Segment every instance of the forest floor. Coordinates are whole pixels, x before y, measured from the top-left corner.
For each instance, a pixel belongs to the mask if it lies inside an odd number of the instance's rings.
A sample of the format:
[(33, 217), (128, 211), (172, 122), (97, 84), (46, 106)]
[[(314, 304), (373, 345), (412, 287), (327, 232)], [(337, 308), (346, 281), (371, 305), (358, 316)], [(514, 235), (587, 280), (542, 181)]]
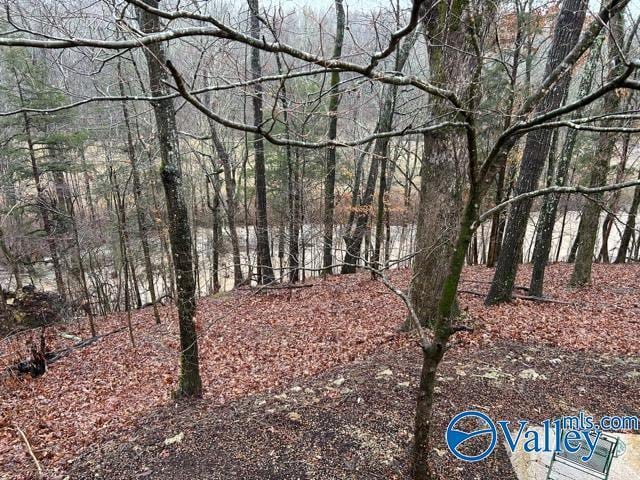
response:
[[(397, 330), (406, 313), (401, 302), (380, 283), (363, 274), (312, 280), (313, 287), (291, 290), (239, 291), (200, 301), (197, 314), (204, 393), (203, 400), (178, 404), (170, 396), (177, 377), (177, 332), (174, 307), (162, 307), (163, 323), (155, 326), (150, 308), (133, 313), (135, 348), (125, 331), (110, 335), (51, 364), (45, 376), (34, 379), (3, 374), (0, 395), (0, 479), (38, 478), (35, 463), (20, 432), (24, 433), (47, 478), (158, 478), (247, 479), (406, 478), (420, 359), (414, 338)], [(549, 267), (546, 294), (562, 303), (541, 303), (521, 300), (495, 307), (482, 306), (482, 297), (467, 292), (486, 292), (493, 271), (484, 267), (466, 268), (460, 296), (467, 323), (476, 329), (470, 334), (459, 334), (442, 367), (435, 408), (435, 429), (441, 433), (454, 414), (470, 408), (485, 410), (492, 418), (540, 420), (584, 410), (596, 416), (605, 414), (634, 415), (640, 400), (640, 296), (640, 265), (595, 265), (593, 285), (577, 291), (566, 287), (571, 266), (557, 264)], [(432, 456), (435, 467), (444, 479), (515, 478), (503, 447), (481, 463), (466, 464), (454, 460), (446, 449), (442, 434), (435, 434)], [(26, 356), (30, 333), (22, 333), (0, 342), (0, 368)], [(86, 325), (71, 324), (48, 329), (48, 348), (55, 349), (75, 343), (58, 335), (62, 331), (87, 338)], [(124, 315), (112, 315), (99, 322), (100, 334), (124, 326)], [(406, 285), (410, 274), (402, 269), (391, 276), (399, 286)], [(521, 268), (518, 283), (526, 286), (530, 268)]]

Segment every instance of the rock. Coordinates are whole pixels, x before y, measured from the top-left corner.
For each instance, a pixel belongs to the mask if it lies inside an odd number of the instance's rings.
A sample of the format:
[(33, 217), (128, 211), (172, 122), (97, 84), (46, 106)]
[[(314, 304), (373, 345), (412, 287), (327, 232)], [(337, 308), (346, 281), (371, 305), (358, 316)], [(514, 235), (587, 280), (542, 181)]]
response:
[(498, 380), (500, 376), (500, 372), (499, 372), (495, 370), (491, 370), (486, 372), (480, 377), (483, 378), (493, 380)]
[(300, 422), (301, 420), (301, 415), (298, 413), (294, 411), (290, 412), (289, 411), (288, 417), (291, 421)]
[(339, 387), (340, 386), (345, 382), (345, 379), (342, 377), (340, 377), (333, 381), (333, 384)]
[(167, 446), (177, 443), (181, 443), (184, 438), (184, 434), (185, 433), (181, 432), (172, 437), (170, 437), (164, 440), (164, 445)]
[(519, 377), (522, 379), (535, 381), (536, 380), (545, 380), (548, 378), (545, 376), (540, 374), (533, 369), (527, 369), (520, 372)]
[(387, 369), (381, 371), (375, 376), (378, 378), (394, 375), (391, 369), (387, 368)]
[(74, 342), (78, 342), (82, 341), (82, 338), (75, 335), (70, 334), (63, 332), (61, 332), (60, 335), (61, 337), (69, 340), (73, 340)]

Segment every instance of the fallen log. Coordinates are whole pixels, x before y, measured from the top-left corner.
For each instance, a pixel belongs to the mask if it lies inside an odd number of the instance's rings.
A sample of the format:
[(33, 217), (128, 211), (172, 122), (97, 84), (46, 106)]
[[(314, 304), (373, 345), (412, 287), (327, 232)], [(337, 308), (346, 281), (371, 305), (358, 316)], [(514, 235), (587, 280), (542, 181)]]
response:
[(48, 352), (32, 352), (32, 358), (28, 360), (24, 360), (12, 365), (6, 367), (6, 372), (10, 374), (17, 374), (21, 375), (29, 373), (33, 377), (43, 374), (46, 366), (67, 356), (74, 351), (91, 345), (101, 339), (106, 337), (123, 331), (129, 327), (124, 326), (110, 332), (85, 339), (70, 346), (56, 351)]
[(281, 285), (273, 286), (268, 285), (261, 288), (261, 290), (287, 290), (303, 288), (309, 288), (313, 287), (313, 284), (285, 284)]
[[(578, 303), (574, 302), (568, 302), (549, 298), (545, 297), (540, 297), (525, 295), (512, 295), (511, 298), (537, 302), (544, 303), (550, 303), (575, 306)], [(482, 297), (486, 297), (486, 293), (478, 292), (470, 290), (465, 290), (459, 289), (457, 293), (464, 293)]]
[(265, 290), (290, 290), (304, 288), (310, 288), (314, 286), (313, 284), (279, 284), (281, 285), (245, 286), (238, 288), (238, 290), (254, 290), (258, 293)]
[(158, 304), (164, 306), (168, 305), (168, 303), (165, 303), (165, 299), (171, 302), (173, 302), (173, 298), (171, 294), (166, 294), (162, 296), (158, 298), (157, 298), (155, 302), (148, 302), (140, 306), (138, 309), (143, 309)]
[[(471, 280), (465, 279), (461, 279), (460, 282), (463, 283), (487, 284), (492, 284), (492, 282), (491, 281)], [(517, 286), (512, 287), (517, 290), (520, 290), (528, 292), (529, 291), (529, 287), (515, 285)]]

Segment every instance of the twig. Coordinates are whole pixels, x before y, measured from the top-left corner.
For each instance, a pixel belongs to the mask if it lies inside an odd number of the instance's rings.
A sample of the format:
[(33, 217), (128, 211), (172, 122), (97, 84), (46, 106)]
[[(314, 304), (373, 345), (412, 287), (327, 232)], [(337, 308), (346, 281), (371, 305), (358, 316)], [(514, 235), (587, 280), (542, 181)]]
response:
[(43, 476), (43, 471), (39, 461), (35, 455), (26, 435), (19, 427), (15, 426), (15, 428), (22, 438), (27, 447), (28, 451), (34, 462), (36, 466), (38, 474), (41, 479)]

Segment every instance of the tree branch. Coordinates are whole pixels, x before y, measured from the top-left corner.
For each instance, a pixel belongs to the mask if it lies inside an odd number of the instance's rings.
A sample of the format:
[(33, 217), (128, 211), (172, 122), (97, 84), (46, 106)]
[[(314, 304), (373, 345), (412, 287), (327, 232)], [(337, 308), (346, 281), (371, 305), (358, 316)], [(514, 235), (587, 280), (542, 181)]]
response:
[(521, 194), (514, 197), (488, 210), (479, 216), (472, 226), (472, 230), (477, 229), (481, 223), (490, 218), (493, 214), (502, 210), (511, 204), (527, 199), (554, 193), (578, 193), (587, 196), (591, 194), (619, 190), (640, 185), (640, 180), (632, 180), (626, 182), (596, 187), (572, 186), (561, 186), (557, 185)]
[(192, 94), (188, 90), (186, 85), (180, 74), (172, 63), (168, 61), (167, 66), (176, 83), (176, 87), (181, 96), (209, 118), (224, 126), (237, 130), (253, 133), (257, 133), (261, 135), (268, 141), (276, 145), (287, 145), (304, 148), (315, 149), (324, 148), (329, 146), (342, 147), (352, 147), (367, 143), (378, 138), (387, 138), (412, 134), (424, 133), (429, 131), (433, 131), (444, 128), (459, 127), (466, 127), (466, 122), (444, 122), (430, 126), (414, 128), (408, 127), (400, 130), (381, 132), (377, 132), (365, 137), (350, 141), (330, 140), (319, 142), (309, 142), (291, 139), (285, 139), (273, 136), (273, 135), (259, 126), (250, 125), (230, 120), (219, 115), (208, 107)]

